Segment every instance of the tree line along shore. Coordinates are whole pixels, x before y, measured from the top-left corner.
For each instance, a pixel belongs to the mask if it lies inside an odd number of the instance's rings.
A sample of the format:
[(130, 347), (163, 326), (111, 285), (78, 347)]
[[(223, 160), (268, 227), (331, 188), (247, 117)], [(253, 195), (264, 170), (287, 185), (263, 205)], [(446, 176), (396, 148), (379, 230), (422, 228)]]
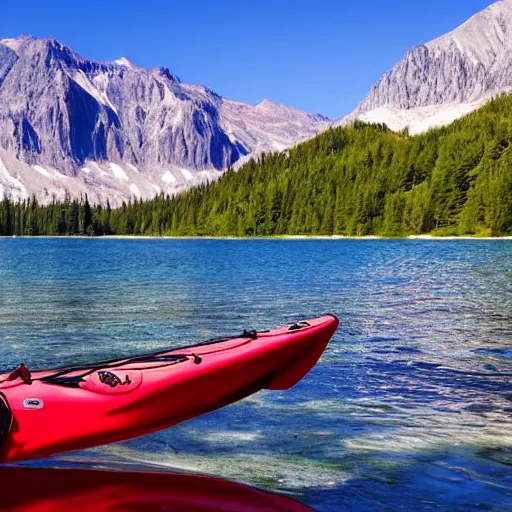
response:
[(130, 200), (117, 207), (90, 204), (87, 198), (42, 204), (33, 198), (19, 202), (4, 198), (0, 203), (0, 236), (73, 235), (114, 235), (244, 237), (260, 237), (289, 235), (332, 236), (378, 236), (397, 237), (415, 235), (460, 236), (504, 236), (512, 234), (512, 96), (501, 96), (492, 100), (479, 110), (445, 127), (431, 130), (421, 135), (411, 136), (405, 131), (396, 134), (383, 125), (357, 122), (351, 126), (332, 128), (312, 139), (284, 152), (263, 155), (257, 160), (251, 160), (237, 172), (230, 169), (219, 180), (196, 187), (175, 196), (161, 194), (150, 200)]

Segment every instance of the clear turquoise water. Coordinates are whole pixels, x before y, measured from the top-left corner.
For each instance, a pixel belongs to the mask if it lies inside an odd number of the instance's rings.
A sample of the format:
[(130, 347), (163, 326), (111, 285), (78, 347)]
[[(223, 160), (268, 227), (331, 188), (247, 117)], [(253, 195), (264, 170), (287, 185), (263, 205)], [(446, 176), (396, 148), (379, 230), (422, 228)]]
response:
[(60, 457), (42, 464), (82, 462), (105, 465), (118, 461), (197, 471), (292, 494), (319, 511), (428, 510), (512, 510), (512, 241), (200, 240), (0, 239), (0, 370), (7, 372), (22, 361), (30, 367), (43, 367), (115, 357), (239, 332), (247, 328), (265, 329), (328, 312), (338, 315), (342, 324), (318, 366), (290, 392), (262, 392), (235, 405), (162, 432), (131, 441)]

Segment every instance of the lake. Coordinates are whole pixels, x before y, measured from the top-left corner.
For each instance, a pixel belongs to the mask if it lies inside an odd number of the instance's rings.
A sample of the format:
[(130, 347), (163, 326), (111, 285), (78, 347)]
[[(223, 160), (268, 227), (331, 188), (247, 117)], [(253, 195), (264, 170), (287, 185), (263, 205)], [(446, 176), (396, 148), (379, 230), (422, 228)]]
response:
[(232, 406), (163, 431), (130, 441), (42, 461), (38, 465), (123, 462), (189, 470), (249, 483), (297, 498), (319, 511), (428, 510), (512, 510), (512, 241), (487, 240), (225, 240), (19, 239), (0, 239), (0, 370), (6, 373), (22, 362), (33, 368), (94, 361), (240, 333), (245, 329), (263, 330), (328, 312), (336, 314), (342, 323), (319, 363), (301, 383), (286, 392), (263, 391)]

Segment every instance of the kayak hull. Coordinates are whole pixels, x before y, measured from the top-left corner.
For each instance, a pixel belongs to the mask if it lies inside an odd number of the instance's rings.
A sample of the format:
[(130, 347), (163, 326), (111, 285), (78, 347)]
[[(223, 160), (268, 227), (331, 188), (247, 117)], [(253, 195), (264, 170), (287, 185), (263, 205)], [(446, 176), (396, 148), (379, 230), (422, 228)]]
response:
[(264, 333), (252, 334), (215, 343), (160, 353), (156, 359), (122, 360), (84, 370), (69, 371), (63, 375), (61, 371), (32, 372), (30, 384), (19, 377), (10, 381), (4, 376), (0, 376), (0, 391), (11, 409), (12, 425), (0, 447), (0, 461), (7, 462), (43, 457), (56, 453), (96, 446), (135, 437), (168, 427), (235, 402), (262, 389), (287, 389), (303, 378), (316, 363), (338, 326), (338, 320), (332, 315), (308, 321), (305, 325), (288, 326)]
[(150, 511), (211, 512), (217, 511), (248, 512), (308, 512), (312, 509), (292, 499), (247, 486), (215, 478), (189, 474), (111, 471), (61, 468), (0, 467), (0, 479), (2, 483), (2, 499), (0, 503), (0, 511), (19, 512), (78, 511), (85, 510), (99, 512)]

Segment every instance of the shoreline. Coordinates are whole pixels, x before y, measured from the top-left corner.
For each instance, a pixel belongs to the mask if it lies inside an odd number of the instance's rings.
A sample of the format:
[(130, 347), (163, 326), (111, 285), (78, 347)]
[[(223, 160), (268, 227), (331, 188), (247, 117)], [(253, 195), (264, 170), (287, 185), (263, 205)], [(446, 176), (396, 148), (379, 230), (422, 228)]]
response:
[(319, 240), (328, 240), (332, 241), (341, 240), (355, 240), (360, 241), (383, 240), (428, 240), (432, 241), (445, 240), (451, 241), (455, 240), (499, 241), (508, 240), (512, 240), (512, 236), (495, 237), (459, 236), (414, 235), (410, 235), (405, 237), (389, 237), (373, 235), (363, 236), (359, 237), (355, 236), (333, 235), (329, 236), (325, 235), (286, 235), (262, 237), (208, 236), (164, 236), (142, 235), (107, 235), (97, 236), (75, 235), (39, 235), (35, 236), (27, 235), (2, 235), (0, 239), (9, 239), (13, 238), (28, 239), (82, 239), (99, 240), (103, 239), (110, 240), (240, 240)]

